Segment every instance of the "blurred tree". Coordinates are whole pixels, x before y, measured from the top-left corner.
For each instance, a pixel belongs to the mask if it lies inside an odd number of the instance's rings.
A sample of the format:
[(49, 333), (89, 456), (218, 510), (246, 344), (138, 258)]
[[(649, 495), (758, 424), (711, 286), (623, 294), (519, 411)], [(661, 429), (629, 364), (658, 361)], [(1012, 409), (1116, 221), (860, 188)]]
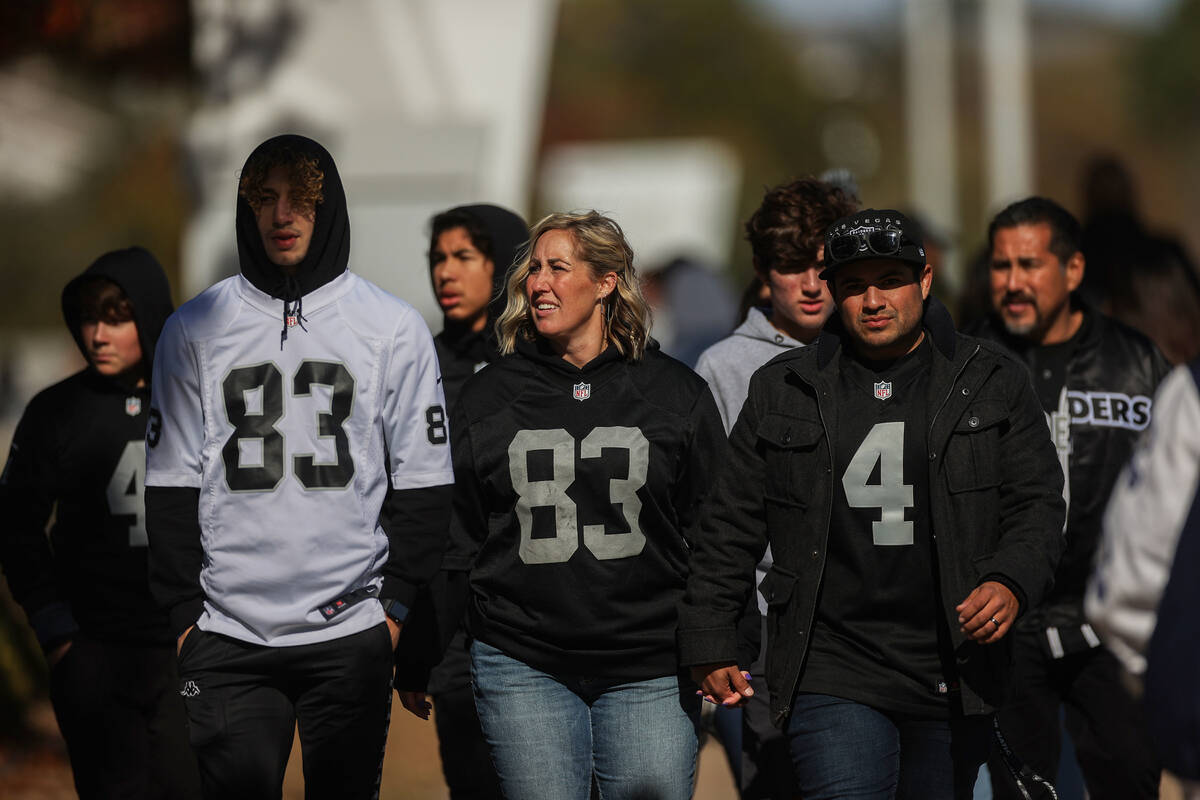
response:
[(1131, 105), (1141, 126), (1152, 136), (1168, 140), (1194, 142), (1197, 130), (1200, 126), (1200, 46), (1200, 3), (1196, 0), (1180, 0), (1164, 18), (1160, 27), (1133, 48), (1128, 90)]
[[(763, 187), (824, 168), (815, 116), (818, 105), (804, 84), (792, 45), (747, 3), (736, 0), (693, 0), (687, 3), (648, 3), (643, 0), (563, 0), (552, 63), (543, 133), (542, 148), (572, 141), (645, 137), (714, 136), (733, 146), (740, 153), (745, 177), (738, 218), (745, 219), (761, 200)], [(748, 249), (741, 243), (735, 262), (749, 275)]]

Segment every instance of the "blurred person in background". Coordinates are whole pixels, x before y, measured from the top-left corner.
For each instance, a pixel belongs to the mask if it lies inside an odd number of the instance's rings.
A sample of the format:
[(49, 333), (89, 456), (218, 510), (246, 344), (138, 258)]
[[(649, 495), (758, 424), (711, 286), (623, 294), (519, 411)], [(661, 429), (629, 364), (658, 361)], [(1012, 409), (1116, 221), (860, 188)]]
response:
[(1103, 536), (1085, 599), (1085, 612), (1115, 656), (1146, 691), (1143, 698), (1151, 740), (1164, 767), (1184, 781), (1187, 800), (1200, 800), (1200, 689), (1195, 678), (1200, 674), (1200, 639), (1197, 635), (1196, 609), (1200, 604), (1200, 431), (1200, 360), (1176, 368), (1164, 381), (1155, 398), (1155, 414), (1117, 482), (1104, 517)]
[(736, 303), (724, 276), (695, 259), (681, 256), (671, 260), (661, 267), (648, 271), (643, 280), (643, 292), (653, 311), (655, 337), (665, 353), (692, 367), (703, 350), (726, 335), (735, 323)]
[(506, 799), (587, 798), (594, 776), (600, 796), (617, 800), (690, 798), (694, 787), (700, 698), (679, 668), (675, 645), (676, 607), (686, 579), (695, 512), (707, 493), (709, 469), (725, 457), (726, 439), (707, 384), (687, 367), (660, 352), (649, 336), (649, 311), (639, 287), (630, 246), (615, 221), (594, 212), (549, 215), (534, 226), (521, 259), (507, 280), (507, 306), (496, 327), (502, 357), (470, 379), (460, 392), (460, 416), (452, 429), (456, 484), (453, 532), (476, 555), (471, 573), (468, 615), (475, 700)]
[[(1118, 474), (1139, 434), (1151, 422), (1154, 391), (1170, 367), (1156, 346), (1144, 335), (1098, 312), (1077, 293), (1085, 272), (1078, 221), (1058, 204), (1046, 198), (1030, 197), (1006, 207), (990, 223), (992, 315), (979, 328), (979, 335), (1007, 346), (1025, 361), (1048, 421), (1066, 481), (1064, 493), (1068, 509), (1066, 528), (1067, 549), (1055, 573), (1054, 587), (1044, 601), (1024, 614), (1013, 638), (1015, 669), (1012, 693), (997, 717), (1004, 735), (1015, 754), (1040, 776), (1055, 776), (1060, 758), (1060, 707), (1065, 706), (1065, 718), (1091, 798), (1157, 798), (1160, 771), (1147, 743), (1143, 714), (1120, 680), (1120, 666), (1083, 615), (1083, 598), (1101, 529), (1101, 517)], [(1020, 796), (998, 754), (990, 763), (994, 794), (1001, 799)]]
[[(236, 239), (241, 271), (204, 291), (169, 317), (157, 348), (147, 449), (146, 502), (152, 590), (168, 612), (178, 649), (180, 681), (206, 798), (278, 797), (298, 723), (306, 798), (376, 798), (390, 718), (395, 649), (418, 592), (437, 573), (446, 544), (452, 475), (440, 374), (431, 334), (415, 309), (349, 270), (350, 228), (346, 199), (335, 163), (323, 146), (302, 136), (283, 135), (259, 144), (241, 170), (236, 199)], [(424, 702), (424, 694), (400, 696), (407, 709)]]
[[(745, 234), (752, 251), (756, 279), (767, 289), (768, 307), (751, 307), (744, 322), (727, 338), (709, 347), (700, 357), (695, 370), (709, 382), (727, 433), (733, 426), (745, 400), (752, 374), (762, 365), (788, 349), (810, 343), (819, 334), (835, 305), (825, 281), (821, 277), (824, 232), (833, 222), (856, 211), (857, 203), (841, 189), (810, 177), (773, 187), (765, 193), (761, 204), (745, 224)], [(739, 662), (750, 664), (750, 684), (757, 690), (744, 708), (717, 708), (718, 716), (740, 717), (741, 751), (733, 768), (743, 798), (777, 798), (789, 800), (796, 794), (786, 736), (770, 722), (768, 695), (763, 674), (765, 647), (766, 603), (755, 590), (753, 608), (744, 623), (752, 626), (748, 642), (761, 641), (758, 649)], [(757, 567), (756, 588), (772, 565), (770, 547)]]
[(1184, 363), (1200, 355), (1200, 276), (1182, 244), (1175, 238), (1150, 232), (1141, 220), (1133, 177), (1123, 163), (1110, 155), (1093, 158), (1084, 174), (1085, 213), (1081, 248), (1088, 265), (1080, 290), (1085, 299), (1105, 312), (1150, 336), (1171, 363)]
[(1062, 547), (1062, 476), (1025, 368), (1003, 348), (956, 333), (948, 312), (931, 294), (933, 272), (907, 219), (895, 211), (867, 209), (838, 220), (825, 231), (823, 277), (837, 306), (814, 344), (782, 353), (756, 372), (730, 438), (732, 455), (722, 466), (702, 518), (679, 624), (681, 659), (709, 697), (732, 706), (756, 695), (736, 666), (737, 620), (754, 589), (754, 568), (769, 543), (775, 560), (759, 588), (768, 605), (766, 672), (772, 722), (785, 731), (799, 793), (807, 800), (843, 798), (970, 798), (990, 745), (992, 716), (1003, 697), (1009, 673), (1008, 633), (1021, 611), (1046, 593)]
[[(457, 206), (432, 217), (428, 262), (433, 289), (443, 313), (443, 330), (434, 337), (452, 430), (456, 427), (458, 394), (469, 377), (499, 357), (493, 326), (504, 306), (504, 280), (529, 232), (524, 220), (512, 212), (490, 204)], [(435, 596), (434, 609), (447, 609), (439, 637), (452, 637), (442, 660), (434, 668), (427, 687), (433, 699), (443, 774), (454, 800), (501, 797), (499, 784), (477, 716), (470, 681), (470, 662), (465, 628), (455, 623), (462, 618), (462, 604), (452, 600), (465, 597), (465, 584), (471, 565), (471, 555), (452, 544), (443, 558), (442, 570), (429, 587)], [(404, 685), (403, 667), (397, 673), (398, 690), (422, 688), (418, 685)]]
[[(179, 697), (174, 648), (166, 616), (152, 600), (147, 575), (147, 539), (142, 490), (146, 466), (145, 435), (150, 407), (151, 366), (160, 332), (173, 307), (167, 278), (154, 256), (140, 247), (106, 253), (66, 286), (61, 296), (65, 322), (89, 366), (33, 397), (20, 421), (0, 483), (0, 514), (7, 524), (0, 542), (0, 559), (14, 597), (23, 606), (50, 665), (51, 701), (67, 747), (79, 797), (192, 798), (200, 796), (197, 769), (188, 741), (183, 700)], [(55, 518), (47, 539), (46, 526), (53, 513)]]

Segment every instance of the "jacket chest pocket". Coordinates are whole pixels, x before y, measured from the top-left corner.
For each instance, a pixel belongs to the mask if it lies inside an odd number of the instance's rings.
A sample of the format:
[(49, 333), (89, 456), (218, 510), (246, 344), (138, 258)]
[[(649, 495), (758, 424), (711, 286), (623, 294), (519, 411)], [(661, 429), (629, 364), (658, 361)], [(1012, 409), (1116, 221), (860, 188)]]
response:
[(1001, 478), (999, 466), (1000, 452), (1000, 436), (1008, 423), (1007, 409), (1002, 402), (979, 402), (965, 410), (956, 423), (948, 442), (943, 467), (946, 473), (948, 487), (951, 493), (986, 490), (999, 486)]
[(763, 457), (766, 469), (764, 488), (764, 502), (804, 508), (808, 505), (806, 487), (814, 481), (823, 465), (819, 463), (822, 451), (819, 446), (824, 434), (820, 423), (771, 412), (761, 420), (756, 431), (759, 450)]

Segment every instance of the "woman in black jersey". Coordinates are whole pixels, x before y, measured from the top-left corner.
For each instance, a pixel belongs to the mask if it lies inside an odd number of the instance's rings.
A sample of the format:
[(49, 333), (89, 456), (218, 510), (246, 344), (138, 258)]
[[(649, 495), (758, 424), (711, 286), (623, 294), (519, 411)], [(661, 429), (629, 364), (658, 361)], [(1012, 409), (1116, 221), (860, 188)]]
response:
[(588, 798), (593, 774), (603, 798), (686, 798), (691, 796), (696, 762), (698, 699), (691, 682), (681, 676), (675, 649), (676, 604), (684, 590), (695, 510), (708, 490), (708, 467), (724, 458), (726, 442), (718, 412), (705, 382), (682, 364), (661, 353), (648, 336), (649, 314), (633, 269), (633, 253), (616, 222), (593, 212), (549, 215), (532, 228), (529, 245), (507, 280), (507, 307), (496, 325), (502, 358), (469, 379), (462, 392), (452, 440), (456, 475), (454, 535), (476, 551), (468, 612), (475, 700), (506, 798)]

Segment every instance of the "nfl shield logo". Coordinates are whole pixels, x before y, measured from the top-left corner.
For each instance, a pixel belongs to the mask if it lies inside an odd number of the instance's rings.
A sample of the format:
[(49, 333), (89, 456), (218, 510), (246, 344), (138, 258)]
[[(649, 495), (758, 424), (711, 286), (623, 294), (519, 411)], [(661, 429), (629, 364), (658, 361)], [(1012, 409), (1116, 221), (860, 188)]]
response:
[(573, 390), (573, 396), (575, 400), (582, 401), (589, 399), (591, 391), (590, 383), (579, 383), (574, 385)]
[(874, 396), (881, 401), (889, 399), (892, 395), (892, 383), (889, 381), (882, 381), (874, 383)]
[(286, 327), (295, 327), (298, 323), (298, 318), (294, 315), (288, 315), (286, 318)]
[(126, 398), (125, 405), (125, 412), (130, 416), (137, 416), (142, 411), (142, 402), (140, 397), (134, 396), (130, 396)]

